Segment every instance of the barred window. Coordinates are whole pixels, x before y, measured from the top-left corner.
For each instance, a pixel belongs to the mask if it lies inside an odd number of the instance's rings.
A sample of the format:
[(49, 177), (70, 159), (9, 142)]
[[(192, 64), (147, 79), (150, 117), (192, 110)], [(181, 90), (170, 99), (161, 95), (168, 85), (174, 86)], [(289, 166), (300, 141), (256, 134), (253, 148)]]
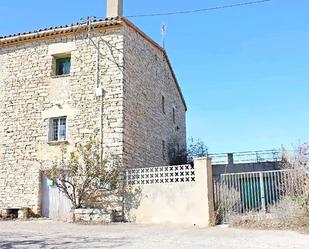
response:
[(60, 117), (58, 118), (52, 118), (51, 117), (49, 127), (50, 125), (49, 136), (49, 140), (52, 141), (64, 141), (66, 140), (67, 126), (66, 117)]

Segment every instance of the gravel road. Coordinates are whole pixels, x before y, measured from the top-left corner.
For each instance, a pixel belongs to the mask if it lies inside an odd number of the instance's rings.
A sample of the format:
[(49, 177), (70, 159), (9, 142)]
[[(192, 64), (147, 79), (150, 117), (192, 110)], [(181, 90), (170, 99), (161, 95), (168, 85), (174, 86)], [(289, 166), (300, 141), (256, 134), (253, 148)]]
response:
[(146, 249), (157, 248), (164, 249), (183, 248), (231, 249), (299, 249), (309, 248), (309, 235), (287, 231), (273, 231), (245, 230), (219, 227), (209, 228), (186, 227), (166, 225), (136, 225), (130, 224), (104, 225), (81, 225), (64, 223), (47, 220), (37, 220), (33, 221), (0, 221), (0, 249), (15, 248), (131, 248)]

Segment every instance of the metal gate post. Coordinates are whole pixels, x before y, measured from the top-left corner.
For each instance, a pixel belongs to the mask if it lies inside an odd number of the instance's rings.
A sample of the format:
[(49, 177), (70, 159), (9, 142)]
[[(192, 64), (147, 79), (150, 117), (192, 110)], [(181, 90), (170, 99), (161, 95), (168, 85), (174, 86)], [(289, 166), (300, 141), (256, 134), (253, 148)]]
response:
[(261, 206), (263, 211), (266, 212), (265, 196), (264, 183), (263, 173), (261, 172), (259, 173), (260, 183), (260, 190), (261, 202)]

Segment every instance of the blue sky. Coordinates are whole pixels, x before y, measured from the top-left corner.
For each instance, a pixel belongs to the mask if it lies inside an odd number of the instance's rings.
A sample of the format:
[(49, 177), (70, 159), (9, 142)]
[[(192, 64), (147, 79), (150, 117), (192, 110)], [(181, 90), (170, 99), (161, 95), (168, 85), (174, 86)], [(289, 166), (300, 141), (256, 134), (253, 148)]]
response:
[[(202, 139), (208, 145), (210, 152), (227, 152), (278, 148), (282, 145), (289, 147), (309, 140), (309, 1), (274, 0), (267, 3), (195, 14), (163, 17), (139, 18), (130, 19), (155, 40), (160, 43), (160, 26), (164, 21), (169, 26), (166, 41), (167, 49), (188, 105), (187, 121), (188, 135)], [(10, 1), (0, 1), (0, 35), (33, 30), (34, 29), (79, 21), (83, 17), (90, 16), (105, 17), (105, 0), (56, 0), (50, 1), (32, 0), (22, 1), (12, 0)], [(242, 2), (247, 0), (194, 0), (190, 1), (168, 0), (145, 1), (125, 0), (125, 15), (129, 15), (203, 8)]]

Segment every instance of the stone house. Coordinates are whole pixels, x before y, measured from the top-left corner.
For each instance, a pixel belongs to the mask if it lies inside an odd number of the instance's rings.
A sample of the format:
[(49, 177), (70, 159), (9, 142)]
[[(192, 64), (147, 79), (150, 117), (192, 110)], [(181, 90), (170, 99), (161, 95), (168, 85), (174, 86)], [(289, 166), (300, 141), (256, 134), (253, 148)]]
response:
[(186, 148), (186, 133), (185, 116), (187, 108), (178, 83), (167, 56), (166, 51), (128, 20), (122, 17), (122, 0), (108, 0), (107, 18), (94, 20), (86, 22), (0, 37), (0, 206), (0, 210), (8, 209), (31, 208), (34, 213), (40, 214), (42, 202), (42, 172), (61, 156), (60, 146), (71, 148), (77, 143), (89, 140), (90, 137), (96, 136), (101, 143), (104, 157), (115, 156), (120, 157), (124, 165), (131, 167), (149, 167), (169, 164), (171, 153)]

